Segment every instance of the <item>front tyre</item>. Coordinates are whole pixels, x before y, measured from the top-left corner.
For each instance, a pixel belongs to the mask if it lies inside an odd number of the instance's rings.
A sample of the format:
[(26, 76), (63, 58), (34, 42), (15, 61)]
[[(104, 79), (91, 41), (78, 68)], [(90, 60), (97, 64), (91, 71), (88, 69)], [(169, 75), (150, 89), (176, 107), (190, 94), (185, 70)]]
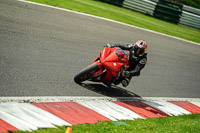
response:
[(93, 77), (92, 76), (98, 69), (99, 71), (99, 66), (98, 68), (97, 64), (92, 64), (94, 65), (91, 65), (82, 70), (76, 75), (75, 74), (74, 80), (76, 83), (80, 83)]

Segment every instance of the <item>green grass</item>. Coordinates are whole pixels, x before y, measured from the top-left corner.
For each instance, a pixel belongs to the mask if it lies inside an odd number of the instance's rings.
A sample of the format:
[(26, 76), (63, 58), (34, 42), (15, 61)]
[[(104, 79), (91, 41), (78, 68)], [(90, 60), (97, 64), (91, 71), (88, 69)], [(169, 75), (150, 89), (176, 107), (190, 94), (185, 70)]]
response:
[(178, 3), (184, 4), (190, 6), (197, 8), (200, 8), (200, 1), (198, 0), (172, 0)]
[[(200, 114), (190, 114), (192, 115), (187, 115), (179, 116), (155, 118), (141, 119), (137, 119), (132, 121), (130, 120), (117, 122), (109, 121), (103, 122), (99, 122), (95, 124), (83, 124), (72, 126), (72, 133), (199, 133), (200, 131)], [(64, 133), (66, 129), (66, 127), (62, 126), (64, 127), (59, 127), (56, 129), (42, 129), (35, 131), (31, 132), (34, 133)], [(19, 132), (14, 132), (17, 133), (29, 133), (27, 132), (17, 131)]]
[(174, 24), (157, 19), (143, 14), (126, 9), (112, 5), (104, 3), (94, 0), (29, 0), (36, 2), (55, 6), (69, 9), (94, 15), (103, 17), (122, 22), (129, 24), (147, 29), (148, 29), (159, 32), (174, 36), (188, 40), (200, 43), (200, 30), (187, 27)]

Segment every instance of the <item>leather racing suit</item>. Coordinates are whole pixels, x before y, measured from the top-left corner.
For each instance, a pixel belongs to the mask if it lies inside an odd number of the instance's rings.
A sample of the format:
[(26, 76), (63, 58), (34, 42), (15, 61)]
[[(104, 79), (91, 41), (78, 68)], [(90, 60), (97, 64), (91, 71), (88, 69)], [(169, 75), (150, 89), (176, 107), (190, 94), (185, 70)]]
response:
[[(129, 61), (130, 59), (130, 64), (131, 64), (129, 68), (125, 71), (128, 71), (129, 72), (129, 76), (126, 76), (126, 78), (122, 78), (122, 80), (121, 81), (123, 86), (126, 87), (129, 83), (132, 77), (134, 76), (138, 76), (140, 75), (140, 71), (144, 68), (147, 62), (147, 53), (145, 53), (141, 56), (137, 56), (131, 53), (135, 53), (133, 52), (134, 50), (134, 46), (133, 44), (123, 45), (119, 44), (115, 44), (115, 45), (110, 46), (113, 47), (119, 47), (123, 50), (129, 50), (130, 52)], [(127, 85), (123, 85), (123, 80), (127, 80), (128, 84)], [(114, 84), (118, 84), (120, 83), (116, 83)]]

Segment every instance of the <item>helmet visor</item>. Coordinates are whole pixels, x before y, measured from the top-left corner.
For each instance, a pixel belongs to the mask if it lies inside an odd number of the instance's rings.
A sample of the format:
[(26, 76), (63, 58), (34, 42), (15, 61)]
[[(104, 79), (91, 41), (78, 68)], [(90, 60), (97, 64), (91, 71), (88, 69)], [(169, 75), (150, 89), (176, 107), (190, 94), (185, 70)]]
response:
[(142, 48), (136, 47), (134, 51), (135, 52), (135, 56), (142, 56), (144, 53), (145, 52), (144, 48)]

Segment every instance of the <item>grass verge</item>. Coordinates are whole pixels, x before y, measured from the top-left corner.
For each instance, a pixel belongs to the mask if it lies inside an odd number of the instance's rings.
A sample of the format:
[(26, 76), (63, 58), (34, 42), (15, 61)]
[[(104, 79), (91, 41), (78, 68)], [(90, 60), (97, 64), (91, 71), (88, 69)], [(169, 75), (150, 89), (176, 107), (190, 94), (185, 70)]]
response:
[[(191, 114), (189, 115), (178, 116), (168, 117), (155, 118), (141, 119), (137, 119), (132, 121), (130, 120), (125, 120), (117, 122), (109, 121), (103, 122), (101, 121), (97, 123), (93, 124), (81, 124), (72, 126), (72, 133), (199, 133), (200, 131), (200, 114)], [(66, 129), (63, 125), (62, 127), (58, 127), (57, 129), (42, 129), (35, 131), (31, 132), (34, 133), (64, 133)], [(18, 131), (14, 133), (27, 133), (29, 132)]]
[(143, 28), (152, 30), (181, 38), (199, 43), (200, 43), (200, 30), (182, 26), (163, 21), (143, 14), (126, 9), (115, 6), (94, 0), (29, 0), (31, 1), (46, 4), (77, 11), (102, 17), (122, 22), (136, 26)]

